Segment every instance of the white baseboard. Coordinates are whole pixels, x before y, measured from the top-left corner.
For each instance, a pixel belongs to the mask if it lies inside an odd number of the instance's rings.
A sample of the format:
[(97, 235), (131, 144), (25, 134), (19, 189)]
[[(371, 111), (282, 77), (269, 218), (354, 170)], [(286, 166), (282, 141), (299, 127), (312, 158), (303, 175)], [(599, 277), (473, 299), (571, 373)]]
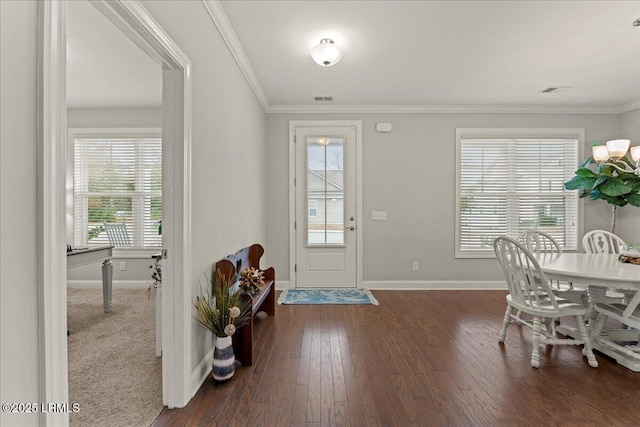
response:
[[(422, 281), (390, 280), (388, 281), (363, 281), (363, 287), (367, 289), (392, 290), (507, 290), (506, 281), (478, 281), (434, 280)], [(290, 281), (280, 280), (276, 280), (276, 290), (285, 290), (291, 288)]]
[(195, 396), (198, 391), (210, 373), (212, 368), (213, 358), (213, 347), (204, 357), (196, 368), (191, 375), (191, 397)]
[[(147, 280), (114, 280), (112, 284), (112, 289), (147, 289), (151, 284), (151, 282)], [(102, 280), (67, 280), (67, 287), (73, 289), (102, 289), (103, 287)]]
[(363, 287), (368, 289), (391, 290), (507, 290), (506, 281), (457, 281), (453, 280), (427, 281), (410, 281), (400, 280), (398, 281), (363, 281)]

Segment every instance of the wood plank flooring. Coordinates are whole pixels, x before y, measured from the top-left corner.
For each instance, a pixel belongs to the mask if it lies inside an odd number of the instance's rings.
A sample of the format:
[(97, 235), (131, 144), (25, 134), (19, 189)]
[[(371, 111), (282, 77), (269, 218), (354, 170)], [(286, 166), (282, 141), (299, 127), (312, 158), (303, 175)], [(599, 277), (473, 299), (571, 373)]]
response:
[(530, 426), (640, 426), (640, 373), (635, 373), (596, 353), (600, 366), (596, 369), (589, 367), (579, 348), (572, 346), (541, 347), (541, 367), (537, 370), (530, 367), (531, 333), (530, 329), (510, 325), (504, 346), (496, 341), (505, 309), (505, 291), (372, 291), (381, 305), (277, 305), (275, 316), (255, 323), (254, 366), (238, 368), (232, 382), (215, 386), (210, 376), (186, 408), (164, 411), (153, 426)]

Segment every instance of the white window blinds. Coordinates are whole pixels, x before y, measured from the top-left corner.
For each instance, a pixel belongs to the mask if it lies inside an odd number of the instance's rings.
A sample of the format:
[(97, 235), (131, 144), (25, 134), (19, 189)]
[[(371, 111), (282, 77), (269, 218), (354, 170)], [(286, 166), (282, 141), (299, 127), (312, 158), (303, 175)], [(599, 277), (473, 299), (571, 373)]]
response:
[(162, 212), (162, 146), (160, 138), (75, 138), (74, 143), (74, 192), (73, 216), (74, 220), (74, 244), (93, 246), (111, 244), (117, 247), (130, 247), (134, 248), (157, 247), (162, 246), (162, 237), (157, 231)]
[(493, 253), (493, 240), (500, 235), (516, 236), (524, 230), (539, 230), (548, 233), (566, 250), (577, 250), (578, 192), (565, 190), (564, 183), (572, 177), (577, 166), (578, 138), (463, 138), (459, 139), (457, 225), (457, 252), (458, 256)]

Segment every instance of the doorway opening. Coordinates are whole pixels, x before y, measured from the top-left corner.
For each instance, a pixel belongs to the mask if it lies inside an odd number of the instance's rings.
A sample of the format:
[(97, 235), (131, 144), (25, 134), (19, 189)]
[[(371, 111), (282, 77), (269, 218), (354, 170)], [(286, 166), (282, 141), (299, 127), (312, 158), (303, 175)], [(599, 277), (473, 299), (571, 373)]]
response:
[[(190, 242), (190, 61), (159, 25), (139, 3), (95, 1), (93, 5), (162, 67), (162, 135), (163, 251), (169, 254), (163, 265), (162, 322), (163, 357), (162, 362), (163, 403), (170, 407), (183, 407), (191, 396), (190, 377), (190, 322), (190, 256), (188, 246)], [(65, 187), (67, 162), (66, 69), (66, 34), (68, 1), (39, 2), (40, 28), (39, 52), (38, 195), (38, 279), (40, 320), (41, 402), (68, 402), (68, 376), (66, 330), (66, 255), (63, 249), (67, 244)], [(47, 413), (41, 415), (44, 425), (67, 425), (68, 413)]]

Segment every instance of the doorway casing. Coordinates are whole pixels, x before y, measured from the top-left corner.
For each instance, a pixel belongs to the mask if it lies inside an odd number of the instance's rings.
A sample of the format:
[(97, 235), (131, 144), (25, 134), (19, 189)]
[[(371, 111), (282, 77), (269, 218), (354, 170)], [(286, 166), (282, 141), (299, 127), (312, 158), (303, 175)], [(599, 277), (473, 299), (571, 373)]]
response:
[[(138, 1), (99, 1), (90, 2), (132, 40), (163, 67), (162, 124), (163, 151), (163, 246), (169, 257), (163, 261), (162, 324), (163, 357), (162, 362), (163, 403), (170, 407), (183, 407), (191, 397), (190, 376), (191, 339), (190, 322), (191, 292), (191, 258), (190, 254), (191, 230), (190, 208), (191, 204), (191, 62)], [(66, 142), (66, 29), (67, 1), (46, 1), (39, 2), (38, 91), (38, 217), (38, 279), (40, 402), (68, 403), (68, 376), (66, 330), (66, 222), (65, 218)], [(40, 425), (69, 425), (68, 413), (41, 413)]]

